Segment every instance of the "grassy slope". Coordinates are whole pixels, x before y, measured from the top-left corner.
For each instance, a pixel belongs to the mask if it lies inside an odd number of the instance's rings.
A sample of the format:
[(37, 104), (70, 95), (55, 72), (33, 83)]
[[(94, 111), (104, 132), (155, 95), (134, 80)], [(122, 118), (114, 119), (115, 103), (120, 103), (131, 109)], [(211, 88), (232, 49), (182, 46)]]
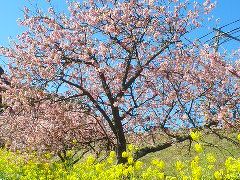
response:
[[(177, 160), (186, 161), (190, 160), (198, 154), (194, 151), (193, 145), (194, 147), (195, 142), (192, 143), (192, 147), (189, 152), (189, 141), (187, 141), (180, 144), (177, 144), (167, 149), (155, 153), (151, 153), (141, 159), (145, 164), (149, 164), (153, 158), (157, 158), (163, 160), (166, 164), (166, 171), (171, 173), (172, 172), (173, 172), (174, 165)], [(228, 141), (223, 139), (219, 139), (216, 135), (206, 135), (204, 136), (202, 141), (199, 141), (203, 144), (204, 150), (205, 151), (199, 155), (203, 156), (210, 152), (216, 156), (217, 162), (216, 167), (223, 167), (223, 165), (227, 157), (231, 156), (236, 158), (240, 157), (240, 147), (239, 147)], [(233, 139), (236, 139), (236, 133), (230, 133), (230, 137)]]

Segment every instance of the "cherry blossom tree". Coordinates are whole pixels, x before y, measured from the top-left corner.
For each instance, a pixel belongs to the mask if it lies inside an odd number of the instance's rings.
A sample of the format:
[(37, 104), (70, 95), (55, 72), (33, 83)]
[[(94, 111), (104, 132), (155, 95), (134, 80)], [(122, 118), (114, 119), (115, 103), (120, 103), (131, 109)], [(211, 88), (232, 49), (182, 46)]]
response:
[[(55, 99), (64, 107), (57, 107), (56, 115), (66, 114), (64, 120), (75, 121), (75, 116), (79, 116), (92, 130), (94, 123), (90, 126), (93, 119), (84, 119), (82, 114), (71, 114), (72, 109), (80, 112), (81, 108), (77, 104), (73, 107), (65, 109), (68, 105), (67, 100), (79, 98), (83, 104), (87, 106), (104, 127), (108, 134), (112, 134), (115, 141), (117, 156), (120, 163), (125, 161), (121, 153), (126, 150), (127, 140), (130, 136), (132, 142), (142, 141), (146, 140), (152, 144), (136, 151), (136, 159), (145, 155), (169, 147), (174, 143), (190, 139), (189, 135), (175, 133), (176, 129), (193, 128), (203, 127), (209, 125), (224, 125), (234, 123), (239, 117), (239, 112), (231, 115), (239, 106), (239, 66), (226, 62), (224, 56), (217, 52), (207, 45), (202, 46), (196, 42), (185, 46), (185, 39), (188, 34), (201, 26), (205, 14), (207, 14), (214, 8), (215, 4), (207, 0), (202, 4), (195, 2), (175, 0), (132, 0), (128, 1), (98, 0), (91, 1), (69, 2), (67, 13), (59, 13), (52, 7), (46, 12), (40, 10), (32, 11), (26, 7), (24, 11), (24, 18), (18, 23), (28, 29), (18, 36), (18, 41), (13, 41), (10, 48), (1, 47), (1, 54), (9, 58), (12, 84), (20, 84), (25, 90), (23, 97), (31, 97), (33, 93), (30, 87), (38, 88), (47, 93), (60, 94)], [(154, 132), (161, 131), (170, 136), (170, 141), (160, 145), (161, 136), (152, 134), (154, 128)], [(37, 111), (47, 114), (55, 113), (49, 110), (50, 104), (46, 101)], [(10, 124), (14, 123), (26, 124), (32, 118), (24, 117), (13, 118)], [(46, 119), (41, 118), (34, 127), (43, 122), (48, 130), (51, 125)], [(89, 139), (91, 135), (86, 131), (82, 139)], [(20, 104), (14, 103), (14, 107), (19, 108)], [(54, 122), (62, 118), (54, 118)], [(45, 99), (41, 95), (38, 99)], [(33, 106), (29, 106), (29, 112)], [(6, 95), (8, 99), (12, 96)], [(72, 127), (63, 126), (68, 129)]]
[(111, 144), (111, 135), (107, 133), (104, 124), (94, 115), (94, 111), (90, 113), (90, 109), (78, 102), (78, 99), (72, 100), (65, 100), (64, 103), (60, 101), (61, 97), (56, 97), (52, 94), (45, 94), (42, 90), (32, 89), (27, 90), (23, 87), (18, 87), (15, 86), (11, 87), (5, 87), (7, 88), (3, 94), (4, 102), (7, 106), (1, 115), (0, 136), (5, 141), (5, 146), (13, 150), (17, 150), (30, 152), (34, 151), (40, 154), (47, 153), (51, 153), (59, 156), (62, 161), (66, 161), (69, 157), (67, 154), (68, 150), (74, 151), (79, 154), (80, 149), (84, 153), (88, 152), (88, 151), (93, 149), (96, 154), (101, 147), (100, 143), (106, 146)]

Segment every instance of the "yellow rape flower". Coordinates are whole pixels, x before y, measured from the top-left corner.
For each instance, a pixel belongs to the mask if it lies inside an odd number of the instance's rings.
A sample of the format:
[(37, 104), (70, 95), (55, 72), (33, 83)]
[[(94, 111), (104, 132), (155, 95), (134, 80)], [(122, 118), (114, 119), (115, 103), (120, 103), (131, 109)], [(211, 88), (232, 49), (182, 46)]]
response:
[(134, 146), (132, 144), (128, 145), (128, 148), (127, 148), (131, 153), (134, 149)]
[(133, 164), (133, 158), (131, 157), (128, 158), (128, 163), (131, 164)]
[(222, 180), (223, 179), (224, 171), (223, 170), (219, 170), (214, 172), (214, 176), (216, 180)]
[(131, 174), (135, 173), (134, 172), (133, 166), (131, 164), (129, 167), (128, 165), (127, 171)]
[(177, 180), (177, 177), (171, 176), (166, 176), (166, 180)]
[(53, 156), (49, 153), (46, 153), (45, 156), (48, 160), (49, 159)]
[(143, 162), (139, 161), (136, 161), (135, 165), (135, 169), (138, 170), (140, 170), (143, 165)]
[(176, 162), (175, 166), (177, 171), (181, 171), (184, 167), (184, 164), (180, 161), (179, 160), (177, 161)]
[(157, 159), (153, 159), (151, 162), (151, 164), (156, 166), (158, 162), (158, 160)]
[(87, 157), (86, 163), (89, 164), (93, 164), (95, 160), (94, 156), (92, 155), (91, 155)]
[(166, 166), (165, 165), (164, 161), (160, 160), (160, 161), (157, 159), (153, 159), (151, 162), (151, 164), (158, 167), (158, 168), (162, 169)]
[(114, 158), (116, 157), (116, 152), (115, 151), (111, 151), (109, 157)]
[(107, 161), (109, 164), (113, 164), (113, 160), (114, 161), (112, 157), (108, 157), (107, 160)]
[(238, 141), (240, 141), (240, 134), (238, 134), (237, 137)]
[(214, 165), (209, 165), (206, 167), (210, 170), (212, 170), (214, 167)]
[(122, 156), (123, 158), (127, 158), (128, 157), (128, 153), (124, 151), (123, 153), (122, 151)]
[(75, 145), (77, 144), (77, 140), (75, 139), (71, 142)]
[(202, 136), (201, 132), (197, 131), (195, 132), (191, 131), (190, 134), (191, 138), (195, 141), (199, 141), (200, 140)]
[(200, 160), (199, 156), (195, 156), (193, 160), (191, 162), (191, 168), (194, 169), (196, 167), (198, 167), (199, 161)]
[(192, 175), (194, 179), (200, 179), (200, 178), (202, 175), (202, 168), (199, 166), (195, 166), (197, 167), (192, 168)]
[(161, 169), (163, 169), (165, 166), (164, 160), (163, 162), (162, 160), (158, 162), (157, 167)]
[(198, 154), (199, 153), (203, 152), (203, 149), (201, 144), (198, 143), (194, 145), (195, 150)]
[(74, 156), (72, 155), (74, 154), (72, 150), (68, 150), (66, 154), (68, 157)]
[(209, 163), (215, 163), (216, 162), (216, 158), (214, 157), (215, 156), (210, 153), (207, 153), (206, 158)]
[(156, 174), (159, 180), (160, 179), (164, 179), (165, 175), (164, 173), (160, 172)]
[(182, 176), (182, 180), (186, 180), (190, 179), (188, 176), (184, 175)]

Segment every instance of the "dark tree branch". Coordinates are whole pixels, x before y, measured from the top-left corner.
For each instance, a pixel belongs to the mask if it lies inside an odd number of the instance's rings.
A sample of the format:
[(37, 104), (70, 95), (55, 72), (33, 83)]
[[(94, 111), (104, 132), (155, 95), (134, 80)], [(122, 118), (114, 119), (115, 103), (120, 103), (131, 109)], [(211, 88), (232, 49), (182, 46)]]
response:
[(112, 130), (114, 134), (116, 134), (116, 130), (111, 120), (104, 110), (101, 107), (98, 103), (93, 97), (86, 89), (79, 85), (64, 79), (65, 78), (61, 78), (59, 79), (66, 83), (79, 89), (83, 92), (84, 96), (85, 94), (95, 106), (107, 121)]
[(134, 160), (137, 160), (141, 158), (150, 153), (152, 153), (166, 149), (170, 147), (176, 143), (180, 143), (186, 140), (188, 140), (192, 138), (188, 135), (189, 136), (180, 136), (176, 137), (176, 140), (169, 141), (161, 144), (156, 145), (158, 146), (150, 147), (145, 147), (138, 150), (134, 155)]
[(116, 95), (115, 99), (120, 98), (124, 95), (124, 93), (135, 81), (141, 74), (145, 67), (147, 67), (153, 60), (167, 49), (173, 42), (164, 42), (162, 46), (158, 52), (156, 54), (149, 58), (149, 59), (143, 66), (139, 68), (135, 74), (135, 75), (132, 76), (123, 86), (121, 91)]

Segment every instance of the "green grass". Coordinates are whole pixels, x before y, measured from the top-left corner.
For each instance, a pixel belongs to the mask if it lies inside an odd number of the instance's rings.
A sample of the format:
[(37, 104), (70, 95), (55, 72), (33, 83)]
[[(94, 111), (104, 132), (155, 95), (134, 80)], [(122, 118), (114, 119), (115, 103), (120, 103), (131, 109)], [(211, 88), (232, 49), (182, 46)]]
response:
[[(166, 168), (165, 170), (170, 173), (174, 171), (175, 163), (178, 159), (184, 162), (189, 161), (194, 158), (197, 154), (194, 149), (193, 145), (197, 142), (192, 142), (191, 147), (190, 149), (189, 145), (190, 147), (190, 142), (188, 141), (184, 141), (186, 142), (176, 144), (164, 150), (155, 153), (151, 153), (147, 155), (140, 159), (140, 160), (144, 162), (144, 164), (148, 164), (152, 162), (150, 161), (155, 158), (158, 158), (162, 160), (166, 163)], [(202, 140), (200, 142), (203, 146), (204, 150), (205, 151), (199, 155), (203, 156), (207, 154), (207, 153), (211, 153), (216, 157), (217, 161), (216, 167), (222, 167), (222, 166), (225, 162), (226, 158), (230, 156), (235, 158), (239, 158), (240, 156), (240, 146), (237, 146), (225, 139), (221, 139), (215, 135), (211, 134), (208, 134), (203, 136)], [(227, 136), (237, 141), (236, 139), (237, 133), (231, 133)]]

